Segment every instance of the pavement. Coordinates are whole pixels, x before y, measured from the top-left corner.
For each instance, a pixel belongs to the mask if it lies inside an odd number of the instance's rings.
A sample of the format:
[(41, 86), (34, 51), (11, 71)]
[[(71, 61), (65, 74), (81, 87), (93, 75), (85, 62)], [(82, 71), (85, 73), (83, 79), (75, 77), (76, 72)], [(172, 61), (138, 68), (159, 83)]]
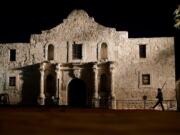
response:
[(87, 109), (77, 108), (55, 107), (0, 107), (0, 135), (180, 135), (180, 112), (172, 111), (163, 111), (147, 110), (119, 110), (97, 109)]

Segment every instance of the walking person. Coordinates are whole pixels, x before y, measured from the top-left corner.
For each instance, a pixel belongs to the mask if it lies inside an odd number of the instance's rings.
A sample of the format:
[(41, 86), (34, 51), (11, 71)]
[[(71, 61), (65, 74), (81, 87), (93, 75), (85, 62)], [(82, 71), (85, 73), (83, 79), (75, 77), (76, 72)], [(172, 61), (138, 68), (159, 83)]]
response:
[(161, 89), (159, 87), (157, 90), (158, 92), (156, 97), (158, 100), (156, 104), (152, 107), (153, 109), (159, 104), (160, 104), (163, 111), (164, 111), (164, 107), (162, 101), (163, 103), (163, 94)]

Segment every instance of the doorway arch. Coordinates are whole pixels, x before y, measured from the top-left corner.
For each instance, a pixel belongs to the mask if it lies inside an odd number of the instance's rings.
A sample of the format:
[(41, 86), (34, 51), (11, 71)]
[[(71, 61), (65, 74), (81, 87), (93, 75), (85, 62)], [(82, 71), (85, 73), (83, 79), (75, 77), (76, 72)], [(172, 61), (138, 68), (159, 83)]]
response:
[(68, 86), (68, 105), (71, 107), (86, 107), (87, 105), (87, 91), (85, 82), (82, 80), (77, 78), (73, 78), (75, 79), (71, 80)]

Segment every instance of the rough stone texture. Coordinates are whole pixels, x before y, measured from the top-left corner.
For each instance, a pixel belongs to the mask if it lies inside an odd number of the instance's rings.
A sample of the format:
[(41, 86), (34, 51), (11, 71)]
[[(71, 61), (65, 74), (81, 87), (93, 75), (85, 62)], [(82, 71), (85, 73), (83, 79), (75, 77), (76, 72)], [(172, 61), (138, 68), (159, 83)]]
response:
[[(113, 80), (117, 109), (137, 109), (144, 108), (143, 96), (146, 95), (147, 99), (146, 107), (150, 107), (155, 103), (156, 91), (158, 87), (161, 87), (166, 82), (163, 92), (164, 96), (166, 109), (176, 109), (175, 73), (174, 42), (174, 37), (146, 38), (128, 38), (128, 31), (117, 31), (113, 28), (109, 28), (96, 23), (93, 18), (89, 17), (85, 11), (81, 10), (74, 10), (61, 24), (49, 30), (44, 31), (40, 34), (34, 34), (31, 36), (30, 43), (0, 44), (0, 93), (8, 93), (10, 96), (10, 103), (13, 104), (21, 103), (26, 104), (36, 104), (40, 89), (40, 74), (39, 70), (40, 64), (44, 62), (49, 63), (46, 67), (44, 82), (46, 81), (47, 75), (51, 74), (56, 78), (55, 65), (60, 62), (63, 66), (60, 86), (61, 88), (61, 93), (62, 105), (68, 105), (68, 84), (73, 78), (71, 74), (78, 74), (79, 69), (82, 69), (79, 78), (83, 80), (87, 86), (88, 93), (87, 103), (92, 101), (94, 90), (94, 78), (93, 65), (97, 65), (100, 69), (98, 71), (98, 81), (103, 73), (107, 75), (107, 82), (106, 86), (110, 95), (111, 89), (111, 79), (110, 66), (109, 62), (113, 62), (114, 72), (114, 76)], [(72, 58), (72, 43), (82, 44), (82, 59), (76, 60)], [(104, 61), (100, 59), (101, 43), (106, 43), (108, 51), (108, 59)], [(141, 84), (141, 77), (145, 72), (151, 75), (151, 84), (147, 86)], [(147, 52), (147, 58), (139, 58), (139, 44), (146, 44)], [(51, 43), (54, 47), (54, 60), (49, 61), (47, 60), (48, 54), (48, 47)], [(16, 62), (9, 62), (9, 49), (16, 49)], [(16, 76), (16, 87), (9, 87), (9, 76)], [(103, 94), (99, 90), (99, 95)], [(102, 66), (104, 62), (106, 66)], [(46, 83), (45, 84), (45, 92), (46, 90)]]

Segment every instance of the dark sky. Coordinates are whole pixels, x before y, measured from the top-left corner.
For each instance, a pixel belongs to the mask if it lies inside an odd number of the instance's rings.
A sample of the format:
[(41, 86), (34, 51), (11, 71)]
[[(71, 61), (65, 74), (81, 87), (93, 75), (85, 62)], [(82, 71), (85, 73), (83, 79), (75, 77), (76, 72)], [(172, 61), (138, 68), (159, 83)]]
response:
[(173, 13), (175, 9), (177, 4), (177, 0), (165, 0), (161, 3), (160, 1), (156, 0), (58, 0), (62, 3), (55, 1), (51, 0), (49, 3), (45, 0), (38, 3), (35, 1), (28, 2), (28, 0), (25, 0), (25, 2), (14, 0), (12, 2), (8, 2), (0, 4), (1, 8), (0, 9), (0, 42), (7, 41), (19, 40), (26, 41), (28, 37), (25, 37), (32, 33), (38, 33), (44, 29), (49, 29), (57, 25), (62, 22), (63, 18), (66, 18), (69, 13), (74, 9), (85, 9), (89, 15), (94, 17), (96, 21), (106, 26), (114, 27), (118, 30), (128, 30), (131, 37), (132, 36), (170, 36), (174, 34), (173, 21)]
[[(174, 21), (173, 18), (173, 13), (178, 4), (178, 0), (128, 0), (55, 0), (57, 1), (50, 0), (46, 0), (42, 1), (38, 0), (34, 1), (22, 0), (16, 0), (8, 1), (6, 0), (6, 3), (0, 3), (0, 42), (28, 42), (29, 40), (30, 34), (36, 33), (40, 33), (40, 31), (52, 28), (61, 23), (64, 18), (74, 9), (83, 9), (87, 11), (90, 16), (94, 17), (95, 21), (105, 26), (113, 27), (119, 30), (125, 30), (129, 31), (129, 37), (143, 37), (166, 36), (176, 36), (176, 51), (176, 55), (180, 47), (178, 46), (179, 42), (177, 37), (180, 37), (180, 32), (174, 29), (173, 26)], [(180, 69), (178, 62), (176, 60), (176, 66)], [(179, 76), (179, 72), (177, 75)]]

